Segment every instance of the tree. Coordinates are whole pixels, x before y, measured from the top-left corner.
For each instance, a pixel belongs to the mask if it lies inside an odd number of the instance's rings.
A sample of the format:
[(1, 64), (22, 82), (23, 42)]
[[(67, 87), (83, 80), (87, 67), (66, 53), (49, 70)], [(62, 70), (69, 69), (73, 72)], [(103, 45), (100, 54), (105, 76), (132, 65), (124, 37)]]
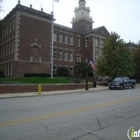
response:
[(134, 62), (133, 62), (131, 54), (129, 50), (125, 47), (125, 43), (124, 42), (117, 33), (113, 32), (111, 32), (111, 34), (105, 41), (104, 46), (102, 50), (102, 57), (97, 61), (97, 65), (98, 69), (97, 74), (101, 76), (110, 76), (108, 77), (113, 78), (121, 76), (130, 76), (134, 74)]
[(74, 68), (77, 72), (77, 74), (81, 76), (83, 78), (85, 78), (87, 71), (88, 73), (89, 76), (93, 76), (93, 71), (91, 67), (91, 65), (90, 67), (88, 63), (88, 67), (86, 63), (81, 63), (83, 62), (80, 63), (76, 63), (76, 66), (75, 64)]
[(57, 72), (58, 75), (61, 76), (65, 76), (65, 77), (69, 76), (69, 72), (68, 68), (61, 66), (62, 67), (58, 67)]
[(135, 65), (135, 74), (134, 74), (137, 80), (140, 81), (140, 46), (138, 46), (136, 50), (133, 50), (132, 54)]
[(2, 7), (3, 7), (1, 4), (3, 1), (4, 0), (0, 0), (0, 11), (1, 13), (3, 11)]
[(4, 71), (1, 69), (0, 70), (0, 77), (5, 77)]

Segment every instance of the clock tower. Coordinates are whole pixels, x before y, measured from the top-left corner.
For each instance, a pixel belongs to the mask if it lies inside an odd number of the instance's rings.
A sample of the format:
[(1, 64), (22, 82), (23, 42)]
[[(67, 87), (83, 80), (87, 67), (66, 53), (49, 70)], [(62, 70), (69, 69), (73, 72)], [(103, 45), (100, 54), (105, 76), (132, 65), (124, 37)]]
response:
[(86, 7), (86, 3), (85, 0), (79, 0), (78, 5), (79, 3), (79, 7), (76, 7), (74, 13), (75, 11), (75, 17), (73, 17), (71, 24), (72, 22), (72, 28), (78, 31), (83, 32), (87, 32), (91, 30), (92, 30), (92, 26), (93, 22), (92, 17), (90, 15), (90, 8), (88, 7)]

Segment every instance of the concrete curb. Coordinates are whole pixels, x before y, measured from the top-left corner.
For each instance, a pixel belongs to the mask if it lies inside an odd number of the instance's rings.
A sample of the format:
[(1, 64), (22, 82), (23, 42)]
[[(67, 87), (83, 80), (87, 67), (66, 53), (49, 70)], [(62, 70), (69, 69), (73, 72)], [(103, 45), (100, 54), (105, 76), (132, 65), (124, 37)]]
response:
[[(46, 96), (58, 95), (67, 94), (69, 94), (83, 92), (88, 92), (97, 91), (104, 90), (108, 90), (108, 86), (98, 86), (95, 88), (89, 88), (89, 90), (82, 89), (70, 90), (64, 90), (54, 91), (50, 91), (46, 92), (48, 91), (43, 92), (40, 94), (37, 93), (39, 92), (32, 92), (24, 93), (26, 92), (22, 93), (16, 93), (12, 94), (14, 93), (8, 94), (0, 94), (0, 99), (16, 98), (33, 97)], [(137, 84), (136, 87), (140, 87), (140, 84)]]
[(107, 87), (98, 87), (100, 88), (95, 88), (91, 89), (91, 87), (89, 90), (81, 89), (76, 90), (78, 89), (74, 90), (67, 90), (53, 91), (43, 92), (40, 94), (37, 93), (39, 92), (32, 92), (26, 93), (22, 93), (8, 94), (0, 94), (0, 99), (14, 98), (18, 98), (31, 97), (47, 96), (56, 95), (69, 94), (83, 92), (89, 92), (102, 90), (106, 90), (109, 88)]

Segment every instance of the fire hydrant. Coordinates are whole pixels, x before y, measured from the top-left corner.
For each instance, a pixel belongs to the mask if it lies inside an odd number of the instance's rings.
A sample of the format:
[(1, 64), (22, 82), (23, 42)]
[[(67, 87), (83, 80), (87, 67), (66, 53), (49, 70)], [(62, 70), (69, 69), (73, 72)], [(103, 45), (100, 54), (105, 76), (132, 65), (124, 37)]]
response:
[(38, 94), (42, 94), (41, 93), (42, 88), (41, 85), (38, 85)]

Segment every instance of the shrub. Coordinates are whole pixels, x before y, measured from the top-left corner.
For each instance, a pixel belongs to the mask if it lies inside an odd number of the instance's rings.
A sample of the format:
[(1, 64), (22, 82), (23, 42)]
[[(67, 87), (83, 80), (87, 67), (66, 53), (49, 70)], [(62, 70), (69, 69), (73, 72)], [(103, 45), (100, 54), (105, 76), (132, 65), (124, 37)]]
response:
[(0, 77), (5, 77), (4, 71), (1, 69), (0, 70)]
[(61, 66), (63, 67), (58, 67), (57, 72), (58, 75), (61, 76), (68, 77), (69, 76), (69, 72), (68, 68)]

